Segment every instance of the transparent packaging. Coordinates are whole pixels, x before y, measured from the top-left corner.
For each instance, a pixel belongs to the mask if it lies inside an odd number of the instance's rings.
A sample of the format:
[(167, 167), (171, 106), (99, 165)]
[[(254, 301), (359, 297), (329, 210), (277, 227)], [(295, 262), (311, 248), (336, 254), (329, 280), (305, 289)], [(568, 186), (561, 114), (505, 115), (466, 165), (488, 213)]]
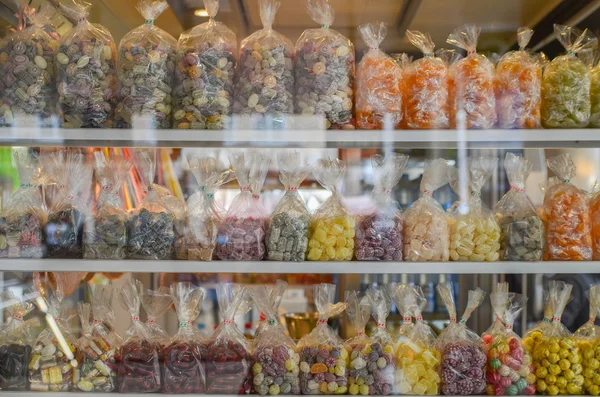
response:
[(365, 332), (367, 324), (371, 317), (371, 307), (368, 297), (360, 291), (345, 291), (345, 302), (347, 306), (346, 312), (348, 316), (350, 323), (356, 332), (355, 336), (345, 341), (345, 349), (348, 350), (350, 357), (348, 361), (348, 383), (355, 383), (359, 377), (365, 378), (366, 367), (361, 364), (364, 364), (362, 351), (367, 346), (369, 339)]
[(587, 393), (593, 396), (600, 394), (600, 384), (599, 379), (600, 371), (597, 362), (596, 353), (600, 354), (600, 327), (594, 324), (600, 308), (600, 285), (594, 283), (586, 293), (589, 300), (589, 320), (579, 328), (574, 334), (575, 339), (576, 339), (583, 358), (582, 365), (582, 372), (584, 379), (584, 388)]
[(523, 337), (523, 346), (526, 352), (533, 358), (533, 352), (535, 351), (538, 344), (549, 325), (552, 321), (555, 305), (554, 297), (556, 296), (553, 291), (558, 288), (563, 288), (564, 282), (560, 281), (550, 280), (546, 289), (543, 290), (543, 300), (544, 306), (543, 315), (543, 319), (535, 324), (527, 330)]
[[(283, 299), (288, 283), (282, 280), (278, 279), (272, 289), (268, 287), (270, 292), (269, 297), (269, 301), (272, 307), (272, 312), (279, 313), (279, 307)], [(267, 325), (267, 320), (266, 313), (260, 311), (259, 316), (260, 320), (255, 332), (254, 337), (256, 340), (260, 334), (264, 329)]]
[(187, 212), (186, 203), (181, 199), (173, 194), (170, 189), (157, 184), (153, 184), (152, 188), (158, 196), (160, 203), (173, 217), (173, 223), (174, 241), (173, 245), (174, 257), (177, 259), (184, 259), (185, 251), (185, 240), (187, 217)]
[(146, 314), (146, 320), (145, 325), (149, 335), (149, 340), (157, 344), (161, 352), (170, 339), (170, 337), (163, 327), (157, 323), (157, 319), (159, 318), (172, 306), (173, 302), (169, 288), (163, 286), (156, 290), (147, 289), (143, 293), (141, 300), (141, 304)]
[(591, 66), (590, 75), (590, 115), (589, 126), (596, 128), (600, 127), (600, 64), (598, 54), (596, 53)]

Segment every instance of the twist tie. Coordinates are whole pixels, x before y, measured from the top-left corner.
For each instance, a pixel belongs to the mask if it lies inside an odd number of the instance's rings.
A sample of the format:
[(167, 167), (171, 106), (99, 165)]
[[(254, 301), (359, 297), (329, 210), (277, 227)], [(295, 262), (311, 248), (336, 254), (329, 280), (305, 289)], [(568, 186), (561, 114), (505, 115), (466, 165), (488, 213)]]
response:
[(471, 55), (476, 54), (476, 50), (470, 50), (466, 53), (469, 55)]
[(216, 194), (213, 193), (207, 193), (206, 196), (208, 199), (214, 199), (214, 195)]
[(569, 50), (567, 50), (567, 54), (570, 55), (576, 56), (577, 55), (575, 51)]
[(69, 194), (64, 197), (68, 200), (74, 200), (75, 196), (73, 194)]
[(564, 179), (563, 182), (567, 184), (570, 184), (571, 183), (570, 179), (566, 178), (568, 179)]
[(206, 186), (199, 186), (199, 190), (201, 191), (205, 191), (206, 190)]
[(328, 29), (331, 27), (327, 24), (323, 24), (322, 27), (324, 29)]
[(467, 320), (463, 318), (461, 318), (459, 322), (462, 324), (466, 324)]
[(78, 19), (77, 22), (79, 24), (84, 23), (86, 21), (86, 17), (82, 17)]
[(188, 328), (192, 324), (192, 320), (188, 320), (186, 321), (180, 321), (179, 324), (179, 328)]
[(269, 325), (274, 325), (276, 324), (276, 320), (274, 319), (269, 319), (268, 322)]
[(410, 317), (403, 317), (403, 322), (407, 323), (411, 322), (412, 318)]
[(414, 319), (418, 322), (423, 321), (423, 317), (421, 316), (419, 316)]
[(222, 321), (226, 324), (233, 324), (233, 320), (229, 319), (224, 319), (224, 321)]
[(259, 199), (260, 197), (260, 195), (258, 194), (253, 194), (252, 197), (254, 199)]
[(323, 324), (327, 324), (328, 320), (326, 319), (320, 319), (317, 321), (317, 325)]
[(378, 322), (377, 326), (379, 327), (377, 328), (385, 328), (386, 324), (387, 323), (384, 323)]
[(423, 194), (425, 195), (432, 196), (433, 192), (429, 190), (425, 189), (424, 191), (423, 189)]
[(152, 19), (146, 19), (145, 22), (146, 25), (152, 25), (154, 24), (154, 20)]
[(553, 317), (552, 321), (555, 322), (560, 322), (561, 320), (561, 318), (559, 317)]
[(132, 321), (140, 321), (140, 320), (139, 316), (133, 316), (132, 319)]
[(520, 193), (525, 192), (525, 189), (515, 186), (511, 186), (510, 189), (511, 191), (522, 192)]
[(456, 318), (455, 317), (451, 317), (450, 320), (451, 323), (456, 323)]
[(358, 336), (362, 336), (365, 335), (365, 331), (364, 330), (362, 331), (358, 331), (356, 335)]
[(248, 186), (244, 186), (246, 187), (241, 187), (241, 191), (243, 192), (248, 191), (250, 191), (250, 187)]
[(102, 323), (102, 321), (98, 319), (93, 318), (95, 319), (92, 320), (92, 324), (98, 324)]
[(595, 323), (595, 317), (590, 316), (588, 320), (590, 323)]
[(101, 190), (110, 190), (112, 189), (112, 185), (105, 185), (101, 187)]
[(547, 318), (543, 318), (543, 322), (550, 323), (552, 322), (552, 320)]
[(14, 319), (21, 320), (23, 319), (23, 316), (20, 314), (16, 314), (16, 312), (13, 316)]
[(425, 53), (422, 55), (426, 58), (434, 57), (432, 56), (435, 54), (430, 53)]
[(481, 192), (471, 191), (471, 196), (480, 197), (481, 197)]
[(25, 183), (23, 183), (19, 185), (21, 186), (19, 187), (24, 188), (34, 188), (34, 187), (36, 188), (40, 185)]
[(151, 324), (152, 324), (156, 323), (156, 319), (153, 317), (148, 317), (146, 321), (146, 323)]
[(369, 47), (370, 52), (371, 51), (378, 50), (378, 47)]
[(288, 188), (288, 191), (297, 191), (298, 189), (298, 187), (294, 186), (292, 186)]
[(505, 327), (508, 331), (509, 330), (513, 329), (513, 325), (511, 324), (506, 324)]

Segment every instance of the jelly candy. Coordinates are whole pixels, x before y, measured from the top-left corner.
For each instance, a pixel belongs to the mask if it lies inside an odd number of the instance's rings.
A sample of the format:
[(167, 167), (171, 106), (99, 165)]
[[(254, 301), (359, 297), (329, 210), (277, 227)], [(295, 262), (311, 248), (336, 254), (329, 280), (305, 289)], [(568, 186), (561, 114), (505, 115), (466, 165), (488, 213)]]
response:
[[(598, 360), (595, 355), (600, 353), (600, 328), (594, 324), (600, 307), (600, 285), (596, 284), (591, 286), (587, 293), (590, 303), (589, 314), (589, 321), (580, 327), (574, 334), (576, 340), (582, 355), (582, 371), (580, 372), (584, 378), (584, 388), (586, 392), (593, 396), (600, 394), (600, 384)], [(580, 369), (577, 365), (575, 369)]]

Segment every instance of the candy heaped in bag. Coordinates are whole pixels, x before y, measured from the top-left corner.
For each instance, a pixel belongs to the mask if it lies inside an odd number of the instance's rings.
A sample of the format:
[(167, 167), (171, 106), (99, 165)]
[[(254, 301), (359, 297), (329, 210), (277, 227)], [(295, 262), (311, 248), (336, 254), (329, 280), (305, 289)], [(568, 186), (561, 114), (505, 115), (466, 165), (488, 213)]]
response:
[(349, 356), (347, 368), (349, 388), (348, 386), (348, 393), (352, 395), (356, 395), (360, 393), (360, 386), (367, 395), (370, 387), (364, 383), (368, 376), (368, 371), (364, 357), (369, 355), (364, 355), (363, 352), (369, 343), (369, 338), (365, 332), (366, 325), (371, 317), (371, 307), (368, 297), (358, 291), (346, 291), (345, 296), (345, 301), (347, 305), (346, 311), (350, 322), (356, 331), (356, 335), (345, 342), (344, 348), (349, 352)]
[[(277, 280), (274, 287), (270, 289), (269, 298), (269, 302), (271, 306), (271, 312), (278, 313), (280, 305), (286, 290), (288, 283), (282, 280)], [(260, 334), (268, 324), (267, 319), (267, 313), (260, 311), (260, 321), (255, 332), (255, 339), (257, 339)]]
[(552, 321), (553, 311), (554, 313), (555, 303), (553, 290), (557, 288), (563, 288), (564, 282), (560, 281), (550, 280), (547, 289), (543, 289), (543, 298), (544, 304), (543, 319), (529, 328), (523, 337), (523, 346), (528, 354), (533, 357), (533, 353), (535, 350), (545, 331)]
[[(367, 24), (359, 26), (358, 30), (369, 49), (359, 63), (356, 73), (356, 123), (358, 128), (365, 129), (399, 128), (402, 117), (402, 104), (403, 100), (401, 86), (402, 70), (396, 62), (388, 55), (378, 48), (387, 34), (387, 27), (385, 23), (380, 22), (375, 24)], [(390, 118), (390, 126), (384, 126), (384, 119), (387, 114)]]
[(465, 121), (465, 127), (471, 129), (488, 129), (493, 127), (497, 120), (494, 90), (494, 77), (495, 69), (493, 63), (484, 56), (475, 52), (481, 28), (474, 25), (467, 24), (455, 30), (448, 36), (447, 43), (466, 50), (468, 55), (451, 66), (449, 70), (449, 80), (450, 128), (462, 127), (462, 121), (458, 118), (464, 113)]
[(546, 249), (545, 260), (592, 260), (592, 247), (591, 224), (588, 194), (571, 184), (571, 180), (575, 175), (576, 168), (571, 159), (570, 155), (566, 153), (546, 160), (547, 167), (555, 173), (558, 179), (553, 179), (551, 185), (546, 191), (544, 198), (543, 212), (546, 230)]
[(153, 184), (152, 188), (156, 193), (160, 202), (168, 212), (172, 214), (174, 219), (173, 221), (174, 241), (173, 245), (174, 255), (176, 259), (185, 259), (185, 244), (186, 222), (186, 213), (187, 209), (184, 201), (172, 193), (171, 190), (163, 186), (157, 184)]
[(233, 107), (235, 71), (237, 52), (237, 39), (235, 33), (222, 23), (214, 19), (219, 10), (219, 0), (204, 0), (205, 7), (210, 17), (209, 21), (196, 26), (182, 34), (179, 39), (177, 47), (177, 65), (175, 69), (174, 108), (174, 128), (183, 129), (221, 129), (230, 125), (230, 117)]
[(448, 96), (448, 65), (443, 59), (435, 56), (434, 51), (435, 45), (429, 34), (416, 31), (407, 30), (406, 34), (412, 44), (423, 52), (423, 57), (407, 65), (402, 71), (403, 115), (402, 126), (409, 129), (444, 129), (449, 127)]
[(595, 356), (596, 352), (600, 353), (600, 327), (594, 324), (600, 308), (600, 284), (590, 285), (590, 289), (586, 293), (590, 302), (589, 315), (589, 320), (574, 333), (575, 340), (576, 339), (583, 358), (582, 365), (582, 373), (584, 377), (584, 385), (585, 391), (591, 395), (596, 396), (600, 393), (600, 383), (599, 379), (600, 371)]
[(338, 261), (351, 260), (354, 252), (355, 219), (346, 209), (338, 192), (337, 186), (344, 177), (346, 166), (344, 162), (338, 159), (321, 158), (318, 162), (313, 172), (316, 179), (324, 188), (332, 192), (331, 196), (322, 204), (312, 217), (309, 236), (307, 259), (313, 261)]
[(172, 79), (173, 75), (177, 42), (170, 34), (154, 25), (154, 21), (168, 6), (167, 0), (139, 0), (135, 7), (145, 19), (144, 25), (138, 26), (123, 37), (119, 45), (118, 76), (118, 102), (115, 127), (132, 127), (133, 122), (132, 118), (136, 116), (148, 116), (155, 128), (171, 128)]
[(55, 60), (58, 69), (57, 80), (59, 97), (58, 102), (59, 115), (62, 125), (69, 128), (107, 128), (112, 126), (115, 106), (116, 74), (116, 50), (113, 37), (106, 28), (98, 24), (93, 24), (86, 20), (92, 4), (79, 0), (71, 0), (68, 6), (61, 2), (61, 10), (78, 23), (71, 30), (61, 37)]
[(588, 126), (590, 115), (590, 72), (587, 66), (575, 56), (579, 52), (589, 50), (597, 46), (597, 40), (587, 29), (582, 32), (575, 28), (554, 24), (554, 31), (559, 41), (567, 51), (567, 54), (556, 57), (544, 67), (542, 82), (542, 123), (545, 128), (582, 128)]
[(387, 318), (389, 315), (393, 304), (392, 299), (388, 291), (388, 287), (384, 285), (380, 286), (369, 286), (366, 294), (370, 303), (372, 316), (377, 323), (377, 328), (371, 333), (369, 344), (365, 353), (369, 351), (369, 355), (365, 362), (368, 372), (366, 383), (369, 384), (371, 375), (376, 380), (369, 387), (369, 395), (373, 391), (375, 395), (382, 395), (386, 396), (392, 393), (395, 383), (395, 374), (396, 364), (394, 356), (394, 344), (391, 336), (387, 328)]
[(377, 155), (370, 157), (375, 176), (375, 183), (372, 194), (372, 207), (367, 214), (358, 218), (356, 230), (356, 259), (361, 260), (372, 260), (402, 261), (403, 245), (402, 241), (403, 225), (402, 213), (398, 203), (393, 200), (392, 190), (398, 183), (408, 165), (408, 155), (392, 153), (384, 157)]
[(312, 170), (312, 166), (303, 162), (301, 151), (288, 151), (277, 154), (280, 172), (279, 178), (286, 191), (284, 195), (273, 212), (266, 239), (269, 260), (298, 261), (304, 261), (307, 253), (310, 215), (305, 203), (297, 190)]
[[(347, 303), (338, 302), (334, 305), (336, 289), (336, 285), (320, 283), (314, 286), (314, 300), (319, 318), (316, 326), (311, 332), (300, 339), (297, 346), (300, 356), (300, 383), (302, 394), (345, 394), (348, 390), (347, 382), (348, 374), (346, 369), (349, 356), (342, 340), (337, 334), (327, 323), (329, 318), (340, 314), (347, 308)], [(336, 375), (334, 379), (326, 374)]]
[(240, 187), (241, 191), (234, 199), (219, 229), (217, 244), (217, 256), (222, 260), (262, 260), (266, 254), (265, 243), (265, 237), (268, 224), (268, 214), (260, 199), (260, 192), (269, 169), (270, 158), (257, 152), (244, 153), (238, 152), (230, 155), (230, 161)]
[(404, 233), (403, 240), (405, 261), (448, 261), (449, 255), (450, 236), (447, 217), (441, 205), (433, 197), (434, 192), (448, 183), (448, 165), (446, 160), (440, 158), (436, 160), (426, 160), (422, 180), (420, 185), (421, 197), (404, 212)]
[(437, 289), (450, 315), (450, 323), (439, 336), (437, 342), (437, 347), (441, 353), (441, 393), (447, 395), (478, 395), (484, 392), (486, 385), (486, 376), (485, 372), (486, 358), (483, 341), (479, 336), (465, 325), (471, 315), (484, 300), (485, 292), (478, 288), (474, 290), (469, 290), (467, 306), (459, 322), (456, 318), (456, 309), (453, 294), (454, 289), (452, 283), (438, 284)]
[(317, 115), (324, 116), (326, 120), (326, 127), (334, 129), (354, 129), (354, 121), (352, 115), (354, 100), (355, 56), (352, 42), (335, 30), (330, 29), (335, 17), (334, 11), (328, 0), (307, 0), (307, 11), (310, 17), (322, 27), (305, 30), (296, 43), (296, 63), (295, 67), (296, 89), (296, 112), (306, 116)]
[(545, 239), (544, 225), (535, 207), (525, 192), (525, 182), (530, 172), (532, 167), (528, 160), (519, 155), (507, 153), (504, 163), (505, 171), (511, 188), (499, 201), (494, 208), (495, 217), (500, 227), (501, 232), (500, 243), (500, 259), (510, 261), (542, 261)]
[(169, 288), (165, 287), (160, 287), (159, 289), (155, 290), (148, 289), (143, 292), (141, 303), (143, 308), (146, 313), (146, 320), (145, 324), (151, 341), (159, 345), (159, 350), (160, 352), (169, 341), (170, 337), (166, 331), (161, 325), (157, 324), (156, 320), (166, 312), (171, 307), (173, 303)]

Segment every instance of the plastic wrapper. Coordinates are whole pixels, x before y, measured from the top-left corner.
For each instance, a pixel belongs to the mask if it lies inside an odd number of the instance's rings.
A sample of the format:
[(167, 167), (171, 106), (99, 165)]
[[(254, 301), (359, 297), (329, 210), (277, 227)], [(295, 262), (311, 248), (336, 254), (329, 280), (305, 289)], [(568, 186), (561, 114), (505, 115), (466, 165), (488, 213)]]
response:
[(446, 284), (438, 284), (437, 289), (450, 315), (450, 323), (439, 336), (436, 344), (441, 354), (441, 363), (440, 367), (441, 379), (441, 392), (445, 395), (478, 395), (483, 393), (486, 387), (486, 356), (482, 339), (465, 325), (471, 315), (484, 300), (485, 292), (480, 289), (468, 290), (468, 297), (467, 306), (459, 322), (456, 321), (456, 309), (453, 294), (454, 289), (452, 283)]
[(165, 287), (161, 287), (157, 290), (148, 289), (144, 291), (141, 300), (142, 307), (146, 313), (146, 320), (145, 325), (149, 335), (149, 340), (155, 343), (159, 346), (159, 351), (162, 351), (165, 343), (168, 343), (170, 337), (164, 328), (156, 322), (158, 318), (162, 316), (172, 305), (173, 303), (169, 288)]
[(371, 160), (375, 176), (375, 183), (372, 194), (372, 207), (367, 214), (358, 218), (356, 229), (356, 259), (371, 261), (375, 260), (402, 261), (403, 244), (402, 240), (403, 230), (403, 219), (399, 204), (393, 200), (392, 190), (398, 183), (408, 165), (408, 155), (390, 153), (385, 158), (380, 155), (371, 156)]
[(468, 24), (454, 30), (448, 37), (447, 43), (466, 50), (468, 55), (449, 67), (449, 87), (448, 91), (450, 106), (450, 128), (460, 128), (463, 122), (466, 128), (473, 129), (488, 129), (493, 127), (497, 120), (494, 90), (494, 75), (495, 71), (494, 64), (484, 56), (475, 52), (481, 28), (477, 26)]
[(346, 209), (342, 201), (341, 194), (337, 191), (337, 186), (343, 178), (347, 167), (344, 162), (338, 159), (323, 158), (319, 160), (313, 173), (318, 182), (326, 189), (333, 193), (317, 210), (311, 220), (309, 235), (307, 259), (311, 261), (347, 261), (352, 259), (354, 251), (354, 238), (356, 234), (356, 220)]
[(173, 215), (173, 224), (174, 240), (173, 247), (175, 259), (184, 259), (186, 246), (185, 239), (187, 223), (187, 209), (184, 201), (172, 193), (171, 190), (163, 186), (157, 184), (153, 184), (152, 188), (158, 196), (160, 202), (168, 212)]
[(577, 29), (566, 26), (554, 24), (554, 31), (559, 41), (567, 51), (567, 54), (556, 57), (544, 67), (542, 82), (542, 109), (541, 113), (542, 123), (545, 128), (582, 128), (588, 125), (591, 113), (590, 104), (590, 69), (575, 55), (579, 52), (591, 49), (597, 45), (597, 40), (587, 29), (582, 32)]
[(116, 91), (116, 49), (113, 37), (106, 28), (98, 24), (93, 24), (87, 21), (90, 10), (91, 4), (80, 0), (71, 0), (68, 6), (61, 4), (61, 10), (78, 23), (61, 38), (55, 59), (57, 69), (58, 110), (60, 119), (64, 127), (73, 128), (109, 128), (113, 125)]
[(268, 172), (270, 161), (269, 157), (257, 152), (244, 153), (238, 152), (230, 155), (230, 161), (240, 187), (241, 191), (234, 199), (219, 229), (217, 244), (217, 257), (222, 260), (261, 260), (266, 256), (265, 237), (268, 226), (268, 214), (260, 199), (260, 193)]
[(134, 116), (148, 116), (156, 128), (170, 128), (172, 112), (172, 78), (175, 66), (175, 55), (177, 40), (165, 31), (154, 25), (154, 21), (168, 6), (167, 0), (139, 0), (136, 8), (145, 19), (145, 23), (126, 34), (120, 41), (118, 52), (118, 102), (115, 127), (132, 127)]
[(600, 260), (600, 185), (596, 182), (592, 190), (592, 195), (589, 202), (591, 222), (592, 245), (593, 251), (593, 255), (592, 253), (593, 260)]
[[(357, 127), (366, 130), (388, 128), (399, 128), (403, 116), (402, 107), (403, 96), (401, 83), (402, 79), (402, 69), (391, 57), (378, 48), (387, 34), (387, 25), (380, 21), (378, 24), (369, 24), (361, 25), (358, 29), (364, 41), (370, 49), (362, 58), (357, 68), (356, 75), (356, 121)], [(391, 124), (388, 126), (384, 126), (386, 114)]]
[(279, 178), (285, 189), (284, 195), (273, 212), (266, 238), (268, 256), (268, 260), (287, 261), (304, 261), (306, 257), (310, 219), (310, 214), (304, 201), (297, 190), (312, 170), (312, 166), (303, 162), (301, 151), (292, 151), (279, 153), (278, 158), (280, 173)]
[(26, 116), (34, 116), (42, 126), (51, 124), (51, 118), (56, 112), (56, 69), (54, 63), (54, 57), (58, 43), (44, 29), (45, 25), (50, 24), (50, 20), (56, 10), (48, 5), (40, 8), (39, 12), (23, 3), (16, 14), (19, 21), (17, 31), (6, 36), (0, 46), (0, 63), (3, 67), (0, 71), (0, 125), (10, 126), (14, 123), (15, 117)]
[[(325, 283), (314, 285), (314, 300), (318, 315), (317, 325), (309, 334), (305, 335), (299, 340), (297, 348), (300, 355), (300, 383), (302, 394), (346, 394), (348, 390), (348, 382), (347, 363), (349, 359), (348, 351), (344, 347), (344, 343), (334, 330), (327, 324), (329, 318), (340, 314), (347, 308), (347, 303), (343, 302), (333, 303), (336, 295), (336, 285)], [(326, 374), (334, 374), (334, 379)], [(325, 379), (321, 379), (324, 374)]]
[[(356, 384), (349, 393), (355, 395), (360, 394), (360, 386), (363, 386), (363, 391), (368, 395), (369, 386), (363, 383), (368, 375), (365, 361), (362, 353), (369, 343), (369, 338), (366, 334), (365, 330), (371, 316), (371, 308), (369, 300), (365, 294), (358, 291), (345, 291), (345, 301), (347, 305), (346, 313), (347, 313), (350, 323), (356, 332), (356, 335), (346, 341), (344, 347), (349, 353), (349, 357), (347, 365), (348, 378), (348, 382), (351, 386)], [(359, 378), (362, 378), (361, 382), (364, 386), (357, 383)]]
[(600, 308), (600, 284), (590, 285), (590, 289), (586, 293), (590, 302), (589, 313), (589, 320), (579, 328), (574, 334), (583, 358), (581, 363), (584, 380), (584, 386), (585, 392), (593, 396), (600, 395), (600, 369), (596, 355), (597, 352), (600, 358), (600, 327), (594, 324)]
[(296, 112), (306, 116), (317, 115), (325, 117), (327, 128), (336, 129), (354, 129), (354, 121), (352, 115), (354, 100), (355, 59), (354, 46), (351, 41), (334, 30), (330, 29), (335, 17), (334, 11), (330, 3), (326, 0), (307, 0), (307, 11), (312, 20), (319, 24), (321, 28), (305, 30), (296, 43), (296, 62), (295, 66), (296, 88)]
[[(481, 199), (481, 190), (486, 181), (494, 171), (497, 165), (498, 159), (490, 157), (470, 157), (466, 160), (469, 175), (468, 186), (469, 197), (463, 197), (448, 210), (448, 223), (450, 231), (450, 258), (454, 261), (497, 261), (499, 258), (501, 230), (493, 214), (484, 204)], [(460, 180), (458, 170), (454, 168), (450, 170), (450, 184), (455, 193), (461, 195)]]
[(404, 213), (403, 257), (405, 261), (421, 262), (426, 261), (449, 261), (450, 234), (447, 217), (441, 205), (433, 197), (434, 192), (448, 183), (448, 165), (446, 160), (440, 158), (435, 160), (425, 160), (423, 176), (420, 185), (421, 197), (411, 205)]
[[(270, 311), (278, 315), (280, 305), (283, 299), (288, 283), (282, 280), (277, 280), (274, 286), (269, 293), (269, 303), (271, 307)], [(254, 338), (257, 339), (258, 337), (269, 324), (267, 320), (267, 313), (260, 310), (260, 321), (254, 334)], [(255, 299), (255, 303), (258, 307), (258, 304)]]
[(576, 168), (571, 159), (570, 155), (566, 153), (546, 160), (547, 167), (554, 172), (558, 179), (552, 177), (545, 194), (543, 208), (543, 217), (546, 229), (546, 245), (545, 260), (576, 260), (583, 261), (592, 259), (592, 229), (588, 194), (571, 184), (570, 180), (575, 176)]
[(545, 239), (544, 225), (535, 207), (525, 192), (525, 182), (528, 177), (532, 167), (528, 160), (519, 155), (507, 152), (504, 164), (505, 170), (511, 188), (494, 207), (495, 218), (500, 226), (501, 233), (500, 240), (500, 259), (507, 261), (542, 261)]
[(234, 111), (237, 114), (272, 118), (275, 126), (284, 127), (284, 115), (294, 113), (294, 93), (295, 87), (293, 66), (294, 62), (294, 45), (289, 39), (274, 30), (272, 26), (277, 12), (281, 4), (281, 0), (259, 0), (260, 18), (264, 28), (255, 32), (241, 42), (239, 62), (237, 72), (236, 91)]
[(590, 72), (590, 106), (591, 104), (589, 126), (596, 128), (600, 127), (600, 65), (597, 55), (594, 59)]

